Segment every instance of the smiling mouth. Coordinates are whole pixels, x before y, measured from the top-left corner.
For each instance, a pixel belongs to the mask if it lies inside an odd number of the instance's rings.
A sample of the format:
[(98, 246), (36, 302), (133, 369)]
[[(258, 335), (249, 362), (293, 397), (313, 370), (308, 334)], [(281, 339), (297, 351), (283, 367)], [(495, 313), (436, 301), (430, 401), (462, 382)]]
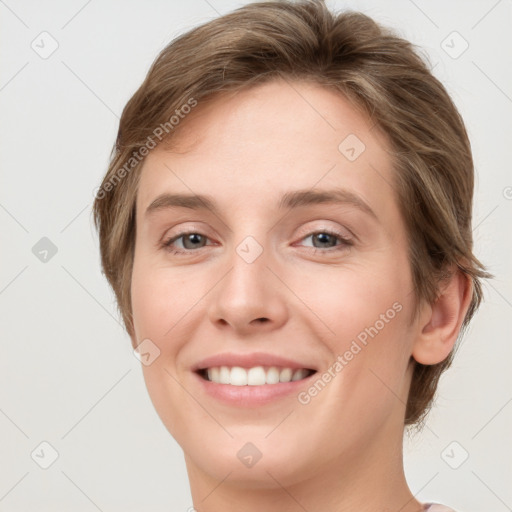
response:
[(252, 386), (273, 385), (281, 383), (286, 383), (303, 380), (317, 372), (315, 370), (306, 368), (294, 369), (285, 367), (269, 366), (271, 367), (257, 366), (249, 368), (244, 368), (237, 366), (230, 367), (225, 366), (201, 369), (196, 372), (205, 380), (218, 384), (224, 384), (236, 386)]

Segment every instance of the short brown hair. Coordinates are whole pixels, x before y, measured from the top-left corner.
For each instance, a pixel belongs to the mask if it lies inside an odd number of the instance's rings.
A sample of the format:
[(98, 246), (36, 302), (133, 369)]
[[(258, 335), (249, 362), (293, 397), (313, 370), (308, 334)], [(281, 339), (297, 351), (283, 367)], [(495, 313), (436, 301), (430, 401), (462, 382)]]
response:
[[(412, 45), (359, 12), (331, 13), (321, 0), (295, 2), (279, 0), (250, 4), (191, 30), (174, 40), (158, 55), (143, 83), (124, 108), (110, 164), (94, 203), (94, 221), (99, 232), (102, 268), (114, 291), (128, 334), (134, 335), (130, 293), (135, 237), (135, 203), (142, 161), (141, 149), (155, 138), (156, 127), (166, 127), (166, 142), (180, 129), (168, 121), (192, 100), (204, 101), (223, 91), (235, 91), (281, 77), (290, 80), (307, 80), (337, 90), (361, 109), (387, 135), (394, 165), (395, 188), (407, 230), (416, 309), (421, 300), (433, 303), (438, 296), (440, 281), (457, 268), (471, 279), (473, 296), (461, 329), (461, 336), (483, 298), (480, 278), (491, 277), (473, 253), (471, 224), (474, 175), (470, 144), (462, 119), (444, 87), (432, 74)], [(405, 425), (419, 424), (432, 405), (439, 377), (452, 363), (453, 351), (448, 358), (436, 365), (423, 365), (416, 362), (405, 414)]]

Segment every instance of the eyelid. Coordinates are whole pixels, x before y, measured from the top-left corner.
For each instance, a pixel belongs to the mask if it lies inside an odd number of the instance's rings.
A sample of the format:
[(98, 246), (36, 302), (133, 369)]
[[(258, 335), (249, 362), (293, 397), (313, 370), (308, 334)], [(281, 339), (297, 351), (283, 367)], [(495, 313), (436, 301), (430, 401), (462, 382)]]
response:
[[(163, 248), (168, 250), (171, 252), (170, 248), (172, 244), (178, 240), (183, 238), (188, 235), (193, 234), (197, 234), (211, 241), (210, 237), (199, 230), (195, 229), (188, 230), (182, 231), (170, 237), (163, 237), (161, 242), (159, 243)], [(180, 249), (175, 252), (177, 253), (192, 253), (196, 252), (205, 247), (201, 247), (197, 249)], [(206, 244), (206, 246), (210, 245), (216, 245), (214, 244)]]
[[(196, 223), (193, 221), (189, 221), (191, 222), (180, 223), (178, 228), (174, 225), (164, 231), (164, 233), (158, 242), (158, 245), (168, 242), (172, 239), (176, 239), (188, 234), (196, 233), (206, 237), (212, 238), (204, 233), (212, 231), (207, 227), (202, 226), (203, 223)], [(172, 231), (176, 231), (174, 234), (170, 235)], [(185, 227), (182, 227), (181, 224), (185, 224)]]
[(315, 253), (315, 254), (319, 252), (324, 254), (335, 253), (339, 251), (344, 250), (354, 245), (354, 239), (350, 236), (348, 237), (339, 231), (335, 229), (327, 228), (321, 228), (311, 231), (309, 231), (306, 235), (301, 237), (298, 241), (302, 241), (315, 235), (320, 234), (327, 234), (336, 238), (340, 241), (340, 243), (330, 247), (324, 248), (320, 248), (308, 246), (309, 251)]
[[(299, 238), (299, 242), (318, 234), (327, 234), (338, 239), (340, 243), (330, 247), (324, 248), (309, 247), (308, 251), (314, 253), (321, 253), (325, 254), (337, 252), (346, 249), (354, 244), (353, 237), (344, 235), (340, 230), (333, 228), (320, 227), (313, 230), (308, 230), (304, 235)], [(160, 247), (174, 255), (190, 255), (201, 252), (201, 249), (215, 244), (207, 244), (196, 249), (171, 249), (173, 243), (191, 234), (197, 234), (204, 238), (208, 241), (212, 239), (199, 230), (191, 228), (177, 233), (168, 238), (164, 236), (162, 240), (159, 244)]]
[(357, 238), (353, 232), (348, 228), (344, 226), (340, 227), (336, 226), (337, 227), (327, 225), (325, 224), (317, 226), (309, 226), (310, 223), (307, 223), (306, 227), (301, 227), (298, 237), (302, 232), (304, 233), (301, 237), (301, 239), (309, 235), (314, 234), (326, 232), (336, 235), (344, 239), (353, 239)]

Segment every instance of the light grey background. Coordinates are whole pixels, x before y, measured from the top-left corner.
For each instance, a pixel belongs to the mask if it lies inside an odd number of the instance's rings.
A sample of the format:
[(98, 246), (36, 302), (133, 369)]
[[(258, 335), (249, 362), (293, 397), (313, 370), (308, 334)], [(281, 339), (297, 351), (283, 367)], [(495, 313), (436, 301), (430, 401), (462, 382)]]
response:
[[(147, 395), (139, 363), (120, 324), (112, 293), (100, 271), (98, 242), (91, 220), (92, 197), (105, 171), (123, 107), (143, 79), (156, 54), (176, 35), (245, 3), (225, 0), (156, 1), (84, 0), (40, 2), (0, 0), (0, 42), (2, 50), (0, 73), (0, 137), (1, 177), (0, 202), (1, 255), (0, 274), (0, 511), (185, 511), (192, 505), (181, 451), (161, 423)], [(512, 456), (511, 443), (512, 393), (510, 363), (512, 359), (510, 319), (512, 311), (511, 259), (512, 175), (510, 171), (512, 122), (512, 2), (508, 1), (354, 1), (329, 3), (330, 7), (360, 9), (425, 49), (439, 78), (443, 81), (463, 114), (473, 144), (477, 175), (474, 215), (476, 253), (497, 277), (485, 286), (486, 299), (458, 353), (454, 366), (442, 378), (437, 402), (424, 433), (405, 441), (406, 473), (411, 489), (421, 501), (439, 501), (463, 512), (512, 511)], [(58, 248), (43, 263), (31, 249), (45, 236)], [(45, 59), (39, 55), (50, 50), (54, 39), (59, 47)], [(46, 470), (39, 466), (52, 461), (52, 447), (59, 456)]]

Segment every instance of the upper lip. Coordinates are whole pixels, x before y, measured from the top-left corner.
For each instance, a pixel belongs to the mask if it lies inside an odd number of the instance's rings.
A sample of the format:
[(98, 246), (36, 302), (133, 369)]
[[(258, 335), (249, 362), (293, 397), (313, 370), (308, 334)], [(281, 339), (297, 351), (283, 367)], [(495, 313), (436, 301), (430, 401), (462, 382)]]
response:
[(203, 370), (208, 368), (224, 366), (231, 367), (235, 367), (250, 368), (258, 366), (262, 366), (271, 367), (271, 366), (295, 369), (306, 369), (317, 370), (309, 364), (304, 363), (272, 354), (264, 353), (251, 353), (245, 354), (221, 353), (204, 359), (192, 367), (192, 371), (198, 371)]

